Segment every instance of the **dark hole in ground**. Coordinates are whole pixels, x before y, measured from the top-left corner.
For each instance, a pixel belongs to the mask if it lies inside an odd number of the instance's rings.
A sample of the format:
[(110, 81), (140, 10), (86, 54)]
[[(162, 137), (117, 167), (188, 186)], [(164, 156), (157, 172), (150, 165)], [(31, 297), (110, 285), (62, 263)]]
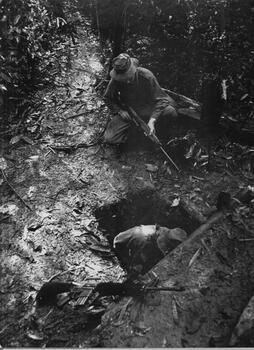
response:
[[(184, 229), (189, 236), (196, 228), (200, 226), (200, 222), (192, 217), (181, 205), (181, 203), (176, 207), (171, 207), (172, 200), (168, 201), (162, 198), (156, 193), (150, 190), (144, 190), (140, 192), (131, 194), (125, 199), (115, 203), (106, 206), (100, 207), (95, 211), (95, 215), (99, 223), (99, 228), (106, 237), (112, 246), (113, 244), (114, 237), (121, 232), (138, 225), (147, 225), (158, 224), (158, 225), (170, 228), (174, 228), (178, 227)], [(121, 257), (117, 258), (121, 261)], [(123, 261), (122, 264), (124, 266)]]

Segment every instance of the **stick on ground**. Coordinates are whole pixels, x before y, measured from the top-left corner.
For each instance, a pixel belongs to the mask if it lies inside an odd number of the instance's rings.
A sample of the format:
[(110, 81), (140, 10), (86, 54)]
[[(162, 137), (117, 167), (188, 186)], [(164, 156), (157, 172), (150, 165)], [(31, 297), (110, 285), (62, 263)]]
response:
[(1, 169), (2, 174), (4, 179), (8, 185), (12, 190), (15, 194), (22, 202), (30, 211), (34, 211), (32, 209), (22, 198), (16, 191), (12, 185), (10, 183), (7, 178), (5, 173), (3, 169)]

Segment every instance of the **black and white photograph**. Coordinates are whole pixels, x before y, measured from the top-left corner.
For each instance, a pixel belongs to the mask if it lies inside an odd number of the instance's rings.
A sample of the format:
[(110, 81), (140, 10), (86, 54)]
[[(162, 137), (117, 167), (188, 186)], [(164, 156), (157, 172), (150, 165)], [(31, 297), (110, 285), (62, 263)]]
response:
[(254, 348), (254, 0), (0, 0), (0, 348)]

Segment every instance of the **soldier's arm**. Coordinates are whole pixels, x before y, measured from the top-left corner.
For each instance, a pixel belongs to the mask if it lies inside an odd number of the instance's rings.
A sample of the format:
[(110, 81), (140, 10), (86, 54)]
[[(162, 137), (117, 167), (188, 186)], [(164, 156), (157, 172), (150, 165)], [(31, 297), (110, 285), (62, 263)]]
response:
[(154, 108), (149, 120), (148, 125), (150, 129), (150, 132), (151, 134), (155, 132), (155, 124), (161, 112), (161, 109), (160, 109), (158, 104), (159, 100), (159, 96), (161, 92), (161, 88), (156, 78), (152, 73), (148, 81), (149, 85), (150, 94), (151, 100), (154, 104)]

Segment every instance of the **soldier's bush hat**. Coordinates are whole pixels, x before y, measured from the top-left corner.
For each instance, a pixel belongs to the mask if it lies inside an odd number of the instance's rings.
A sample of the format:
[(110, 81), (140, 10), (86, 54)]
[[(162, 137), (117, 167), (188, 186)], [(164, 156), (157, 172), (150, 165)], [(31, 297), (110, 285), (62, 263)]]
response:
[(130, 79), (132, 79), (136, 72), (136, 69), (138, 64), (138, 60), (134, 58), (131, 58), (128, 54), (124, 53), (121, 53), (121, 54), (114, 58), (112, 64), (113, 68), (110, 73), (111, 78), (116, 80), (119, 81), (127, 81)]

